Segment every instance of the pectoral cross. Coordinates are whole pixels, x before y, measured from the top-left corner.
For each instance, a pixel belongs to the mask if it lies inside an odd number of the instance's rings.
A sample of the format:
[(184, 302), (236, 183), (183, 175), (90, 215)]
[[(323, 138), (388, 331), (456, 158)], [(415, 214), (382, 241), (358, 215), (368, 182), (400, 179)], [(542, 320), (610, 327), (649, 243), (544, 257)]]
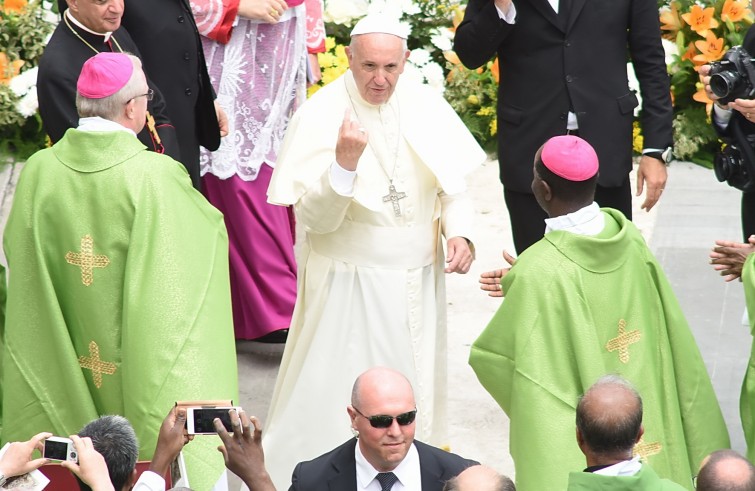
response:
[(382, 198), (384, 202), (391, 202), (394, 210), (394, 215), (397, 217), (401, 216), (401, 211), (399, 203), (399, 200), (407, 197), (406, 192), (398, 192), (392, 182), (389, 186), (389, 193)]

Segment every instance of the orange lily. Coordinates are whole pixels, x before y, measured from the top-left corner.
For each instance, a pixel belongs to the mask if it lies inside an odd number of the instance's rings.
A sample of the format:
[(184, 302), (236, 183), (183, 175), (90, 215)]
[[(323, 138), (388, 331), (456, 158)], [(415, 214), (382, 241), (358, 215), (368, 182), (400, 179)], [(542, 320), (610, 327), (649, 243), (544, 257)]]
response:
[(0, 52), (0, 83), (4, 84), (8, 84), (10, 80), (19, 74), (21, 66), (24, 64), (24, 60), (17, 60), (9, 62), (8, 58), (6, 54)]
[(715, 8), (711, 7), (703, 9), (698, 5), (693, 5), (690, 12), (681, 15), (685, 22), (691, 26), (692, 30), (696, 32), (702, 36), (706, 35), (708, 30), (718, 27), (718, 22), (713, 17)]
[(490, 69), (493, 75), (494, 79), (497, 85), (499, 83), (500, 73), (500, 71), (498, 57), (496, 57)]
[(708, 32), (704, 41), (696, 41), (694, 44), (700, 52), (700, 54), (694, 56), (692, 60), (696, 64), (703, 64), (718, 60), (722, 57), (724, 50), (724, 38), (717, 38), (713, 32)]
[(452, 19), (453, 29), (451, 30), (455, 31), (458, 26), (463, 20), (465, 11), (465, 7), (457, 6), (453, 9), (453, 15)]
[(723, 6), (721, 14), (721, 19), (725, 21), (737, 22), (743, 19), (752, 13), (748, 7), (749, 2), (740, 0), (726, 0)]
[(683, 55), (681, 56), (681, 60), (688, 60), (693, 61), (693, 57), (697, 55), (697, 51), (693, 42), (690, 42), (687, 49)]
[(679, 14), (677, 7), (678, 4), (675, 2), (670, 3), (670, 9), (665, 9), (660, 13), (661, 30), (672, 31), (674, 34), (682, 28), (682, 20)]
[(24, 10), (28, 3), (28, 0), (3, 0), (2, 3), (2, 10), (6, 12), (16, 13), (20, 13)]
[(457, 54), (453, 51), (445, 51), (443, 54), (445, 59), (451, 63), (453, 65), (460, 65), (461, 63), (459, 58)]
[(706, 112), (709, 113), (712, 108), (713, 102), (708, 96), (701, 84), (698, 83), (699, 90), (693, 95), (693, 99), (698, 102), (706, 104)]

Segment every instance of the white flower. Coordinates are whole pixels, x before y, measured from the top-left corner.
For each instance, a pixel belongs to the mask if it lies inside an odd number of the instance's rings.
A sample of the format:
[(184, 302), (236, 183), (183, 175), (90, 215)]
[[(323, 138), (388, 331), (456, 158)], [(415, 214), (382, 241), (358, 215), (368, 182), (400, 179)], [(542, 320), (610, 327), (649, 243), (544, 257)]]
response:
[(38, 68), (34, 67), (25, 71), (10, 80), (9, 86), (16, 96), (20, 97), (26, 94), (30, 88), (34, 87), (36, 84)]
[(440, 65), (435, 62), (430, 62), (421, 68), (421, 72), (427, 84), (442, 94), (444, 90), (444, 75), (443, 70)]
[(405, 66), (404, 72), (400, 76), (402, 81), (411, 80), (415, 81), (419, 83), (425, 83), (424, 78), (419, 68), (414, 65), (409, 61)]
[(678, 54), (678, 49), (677, 44), (666, 39), (662, 37), (662, 44), (664, 49), (665, 57), (665, 61), (668, 67), (670, 65), (674, 62), (674, 56)]
[(368, 0), (326, 0), (322, 18), (326, 22), (351, 25), (353, 21), (362, 17), (368, 13)]
[(26, 118), (30, 117), (36, 113), (38, 109), (37, 90), (31, 90), (25, 94), (19, 101), (16, 106), (17, 111), (24, 117)]
[(438, 28), (435, 33), (431, 37), (430, 39), (433, 45), (442, 51), (449, 51), (453, 49), (453, 33), (450, 29), (444, 28)]
[(412, 63), (419, 67), (421, 67), (425, 65), (431, 60), (429, 52), (426, 49), (418, 48), (411, 51), (409, 59), (413, 62)]

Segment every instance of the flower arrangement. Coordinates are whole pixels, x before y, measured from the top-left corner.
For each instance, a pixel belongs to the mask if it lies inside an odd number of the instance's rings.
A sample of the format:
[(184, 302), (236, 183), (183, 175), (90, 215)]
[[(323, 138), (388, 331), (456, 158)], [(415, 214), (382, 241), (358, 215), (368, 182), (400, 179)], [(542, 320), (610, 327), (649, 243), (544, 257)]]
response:
[(39, 0), (0, 0), (0, 154), (12, 154), (19, 158), (24, 159), (45, 145), (45, 136), (37, 110), (36, 85), (37, 64), (45, 45), (57, 22), (57, 17), (52, 2), (43, 2)]
[(710, 124), (709, 115), (712, 104), (699, 81), (697, 70), (699, 66), (721, 59), (728, 49), (741, 43), (748, 29), (753, 22), (753, 13), (749, 7), (749, 0), (666, 0), (660, 8), (660, 18), (663, 37), (673, 43), (676, 49), (669, 64), (674, 108), (674, 151), (677, 157), (711, 167), (714, 155), (720, 146), (715, 132)]

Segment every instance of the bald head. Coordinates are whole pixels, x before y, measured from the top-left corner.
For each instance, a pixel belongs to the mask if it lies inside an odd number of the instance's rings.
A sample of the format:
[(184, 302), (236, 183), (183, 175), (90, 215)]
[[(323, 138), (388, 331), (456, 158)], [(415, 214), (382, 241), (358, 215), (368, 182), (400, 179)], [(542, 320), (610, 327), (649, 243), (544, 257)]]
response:
[(382, 400), (389, 396), (397, 396), (405, 399), (414, 406), (414, 399), (413, 390), (409, 381), (403, 374), (395, 370), (384, 367), (374, 367), (364, 372), (358, 376), (353, 386), (351, 400), (352, 406), (361, 407), (366, 399), (377, 400)]
[(475, 465), (468, 468), (455, 477), (446, 482), (443, 491), (515, 491), (514, 483), (507, 477), (500, 474), (492, 468), (482, 465)]
[(603, 377), (587, 390), (578, 403), (576, 420), (579, 440), (583, 452), (605, 457), (623, 460), (631, 456), (632, 449), (641, 435), (642, 427), (642, 401), (639, 395), (629, 382), (617, 375), (608, 375)]
[(726, 449), (714, 452), (704, 459), (697, 477), (697, 491), (750, 491), (755, 490), (755, 468), (750, 462), (735, 451)]

